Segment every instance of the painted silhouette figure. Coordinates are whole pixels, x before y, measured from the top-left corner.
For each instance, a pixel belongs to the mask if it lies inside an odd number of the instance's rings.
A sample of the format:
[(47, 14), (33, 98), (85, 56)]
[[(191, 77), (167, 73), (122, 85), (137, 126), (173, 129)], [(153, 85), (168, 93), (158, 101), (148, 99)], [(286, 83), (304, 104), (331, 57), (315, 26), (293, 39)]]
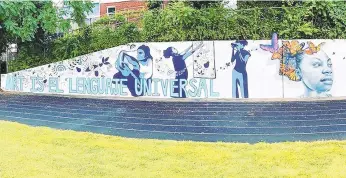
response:
[[(176, 78), (177, 80), (173, 85), (178, 87), (173, 89), (175, 90), (172, 92), (177, 94), (179, 98), (186, 98), (185, 85), (183, 89), (182, 89), (181, 85), (180, 87), (181, 80), (187, 80), (188, 78), (188, 73), (186, 65), (185, 60), (189, 57), (196, 51), (203, 46), (203, 43), (202, 42), (196, 46), (195, 49), (192, 49), (193, 45), (192, 45), (185, 50), (181, 53), (178, 53), (177, 49), (173, 47), (169, 47), (165, 50), (163, 52), (163, 56), (166, 58), (170, 58), (171, 56), (176, 74), (175, 80)], [(182, 90), (181, 96), (180, 94), (180, 90)]]
[(247, 75), (246, 66), (248, 60), (251, 55), (250, 54), (247, 50), (244, 50), (244, 47), (249, 43), (245, 40), (238, 40), (234, 43), (232, 43), (232, 56), (231, 60), (232, 64), (233, 64), (235, 60), (235, 66), (232, 72), (232, 97), (235, 98), (239, 98), (239, 93), (238, 91), (240, 90), (242, 98), (248, 98), (248, 79)]
[[(115, 66), (119, 72), (116, 73), (113, 77), (113, 79), (127, 79), (127, 81), (122, 83), (126, 85), (127, 85), (128, 88), (132, 96), (143, 96), (144, 87), (145, 86), (140, 84), (141, 79), (145, 81), (148, 85), (152, 84), (149, 82), (152, 77), (153, 73), (153, 64), (149, 46), (143, 45), (138, 47), (137, 52), (137, 59), (134, 57), (127, 54), (126, 52), (133, 52), (131, 51), (126, 51), (124, 50), (119, 53), (117, 61)], [(136, 87), (138, 91), (141, 91), (141, 94), (137, 95), (136, 92)], [(136, 84), (136, 78), (138, 82)], [(138, 88), (142, 86), (142, 89)]]

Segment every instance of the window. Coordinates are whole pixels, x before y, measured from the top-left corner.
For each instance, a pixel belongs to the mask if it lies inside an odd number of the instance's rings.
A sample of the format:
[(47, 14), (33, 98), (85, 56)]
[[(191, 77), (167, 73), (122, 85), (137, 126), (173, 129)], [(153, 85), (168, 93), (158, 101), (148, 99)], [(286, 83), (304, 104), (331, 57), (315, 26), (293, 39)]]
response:
[(64, 6), (68, 6), (69, 5), (69, 1), (68, 0), (64, 0), (63, 3)]
[(107, 7), (107, 15), (114, 15), (115, 13), (115, 7), (113, 6), (111, 7)]

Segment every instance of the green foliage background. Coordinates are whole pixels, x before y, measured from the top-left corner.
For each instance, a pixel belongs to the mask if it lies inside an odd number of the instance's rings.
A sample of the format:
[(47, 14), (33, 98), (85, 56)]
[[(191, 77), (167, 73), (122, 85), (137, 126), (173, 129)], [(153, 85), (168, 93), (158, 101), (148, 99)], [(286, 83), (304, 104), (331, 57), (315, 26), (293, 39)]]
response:
[(306, 1), (302, 2), (286, 1), (266, 2), (250, 1), (238, 1), (236, 10), (228, 9), (214, 3), (210, 5), (198, 4), (191, 4), (184, 2), (171, 2), (168, 7), (164, 9), (155, 8), (156, 6), (152, 4), (147, 5), (152, 9), (145, 12), (139, 23), (127, 22), (124, 15), (119, 14), (115, 16), (103, 18), (91, 26), (52, 41), (47, 42), (44, 46), (46, 46), (45, 54), (39, 53), (35, 53), (27, 46), (23, 46), (20, 50), (18, 58), (9, 64), (9, 71), (16, 71), (75, 57), (81, 55), (132, 42), (151, 42), (174, 41), (217, 40), (224, 40), (247, 39), (257, 40), (262, 39), (270, 39), (272, 33), (277, 32), (281, 39), (342, 39), (346, 37), (346, 1)]

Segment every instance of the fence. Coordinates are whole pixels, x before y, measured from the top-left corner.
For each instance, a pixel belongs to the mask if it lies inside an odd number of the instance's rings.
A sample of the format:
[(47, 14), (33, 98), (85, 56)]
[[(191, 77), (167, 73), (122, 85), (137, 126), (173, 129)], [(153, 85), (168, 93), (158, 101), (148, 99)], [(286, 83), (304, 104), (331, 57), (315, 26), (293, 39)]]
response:
[(16, 48), (10, 48), (6, 50), (6, 52), (0, 55), (0, 73), (3, 74), (7, 73), (8, 69), (8, 65), (7, 65), (9, 61), (14, 60), (16, 57), (16, 53), (17, 55), (16, 51), (13, 50)]

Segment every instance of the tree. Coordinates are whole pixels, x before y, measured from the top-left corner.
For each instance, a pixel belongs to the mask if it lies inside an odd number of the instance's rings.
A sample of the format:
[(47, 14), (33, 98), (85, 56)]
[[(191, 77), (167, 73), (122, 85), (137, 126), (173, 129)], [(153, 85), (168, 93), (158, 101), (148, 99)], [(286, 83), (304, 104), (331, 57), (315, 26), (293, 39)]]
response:
[[(339, 39), (346, 38), (346, 1), (319, 1), (315, 0), (299, 1), (290, 0), (272, 1), (242, 1), (238, 0), (237, 5), (240, 17), (247, 20), (254, 28), (261, 27), (261, 32), (265, 28), (271, 29), (271, 32), (278, 32), (282, 38), (292, 39), (297, 38), (308, 38), (333, 39), (337, 38)], [(266, 36), (271, 37), (267, 33)], [(259, 15), (255, 15), (257, 12)]]
[[(1, 32), (0, 36), (2, 37), (0, 44), (0, 51), (4, 51), (9, 41), (14, 41), (18, 43), (23, 43), (34, 40), (38, 42), (42, 41), (47, 34), (52, 34), (58, 31), (65, 31), (69, 29), (72, 21), (82, 26), (84, 22), (85, 13), (90, 12), (93, 6), (91, 2), (87, 1), (70, 1), (69, 4), (73, 11), (68, 11), (56, 8), (51, 0), (43, 1), (12, 1), (6, 0), (4, 1), (0, 1), (0, 22)], [(71, 18), (65, 20), (63, 16), (70, 16)]]
[(147, 0), (147, 6), (149, 10), (158, 9), (162, 6), (163, 2), (162, 0), (161, 1), (159, 0)]
[(201, 1), (186, 1), (187, 4), (196, 9), (199, 9), (213, 7), (218, 7), (223, 5), (224, 4), (223, 0), (219, 0), (209, 1), (199, 0)]

